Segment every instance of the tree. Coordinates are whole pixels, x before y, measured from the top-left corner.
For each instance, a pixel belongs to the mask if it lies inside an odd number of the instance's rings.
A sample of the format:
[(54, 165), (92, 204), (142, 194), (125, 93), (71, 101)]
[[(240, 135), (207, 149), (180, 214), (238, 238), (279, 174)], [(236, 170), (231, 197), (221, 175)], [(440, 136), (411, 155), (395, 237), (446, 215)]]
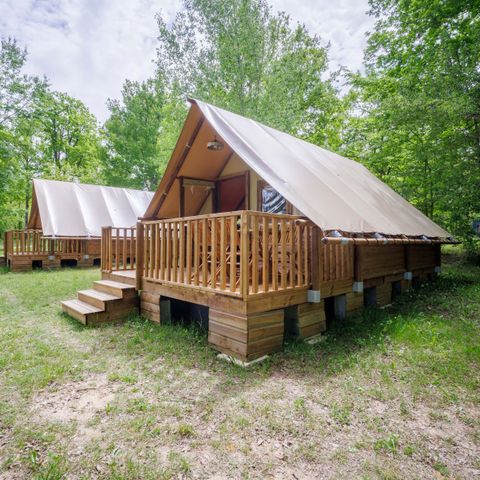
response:
[(309, 35), (305, 27), (300, 25), (293, 27), (288, 16), (282, 13), (275, 14), (265, 0), (184, 0), (184, 8), (171, 25), (158, 15), (159, 37), (157, 64), (158, 74), (177, 85), (183, 93), (253, 118), (284, 131), (297, 135), (301, 135), (324, 145), (336, 141), (327, 127), (334, 112), (337, 100), (331, 81), (321, 81), (327, 67), (327, 55), (319, 37)]
[(100, 158), (100, 137), (96, 119), (82, 102), (64, 93), (48, 91), (44, 94), (38, 108), (39, 129), (38, 134), (38, 148), (44, 160), (42, 174), (46, 177), (61, 180), (78, 180), (96, 183), (102, 182)]
[(371, 14), (377, 17), (375, 29), (369, 38), (365, 56), (366, 76), (352, 76), (355, 97), (352, 117), (345, 135), (345, 151), (366, 163), (428, 215), (465, 239), (471, 238), (471, 221), (480, 215), (480, 77), (479, 68), (480, 62), (480, 4), (467, 0), (370, 0)]
[(162, 122), (165, 103), (165, 96), (163, 84), (157, 80), (151, 79), (141, 83), (126, 80), (122, 90), (122, 102), (115, 100), (109, 100), (108, 105), (110, 116), (105, 125), (108, 154), (105, 159), (105, 167), (107, 182), (113, 185), (129, 186), (135, 188), (155, 189), (159, 181), (161, 174), (159, 163), (159, 150), (158, 143)]
[(36, 124), (37, 103), (48, 87), (47, 81), (34, 76), (30, 76), (22, 73), (27, 59), (27, 50), (22, 50), (14, 39), (1, 40), (0, 59), (0, 232), (11, 226), (21, 226), (21, 217), (27, 217), (23, 207), (26, 205), (27, 209), (30, 196), (30, 186), (25, 186), (26, 177), (30, 180), (34, 173), (32, 165), (34, 128)]

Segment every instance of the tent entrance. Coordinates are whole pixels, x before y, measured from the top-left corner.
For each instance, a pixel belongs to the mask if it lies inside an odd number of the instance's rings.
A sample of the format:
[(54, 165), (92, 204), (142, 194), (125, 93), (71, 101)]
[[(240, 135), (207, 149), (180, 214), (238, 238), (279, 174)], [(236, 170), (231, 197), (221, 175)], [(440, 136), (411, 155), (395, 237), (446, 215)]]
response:
[(249, 173), (248, 171), (241, 174), (224, 177), (215, 181), (215, 213), (229, 212), (234, 211), (249, 209), (248, 199)]

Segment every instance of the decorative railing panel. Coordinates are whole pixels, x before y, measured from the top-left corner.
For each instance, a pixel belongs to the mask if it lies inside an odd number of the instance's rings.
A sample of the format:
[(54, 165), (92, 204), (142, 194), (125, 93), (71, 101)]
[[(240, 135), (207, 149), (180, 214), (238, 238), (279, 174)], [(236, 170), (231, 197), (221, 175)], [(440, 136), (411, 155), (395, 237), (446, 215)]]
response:
[(286, 215), (278, 215), (249, 211), (242, 211), (182, 218), (143, 222), (139, 226), (142, 230), (140, 235), (143, 239), (143, 276), (147, 281), (178, 285), (186, 285), (194, 288), (218, 291), (227, 294), (244, 297), (255, 294), (272, 292), (286, 289), (303, 288), (310, 284), (311, 238), (312, 225), (301, 217)]
[(103, 271), (107, 272), (111, 272), (115, 270), (136, 270), (136, 229), (133, 227), (102, 227), (101, 254), (101, 266)]

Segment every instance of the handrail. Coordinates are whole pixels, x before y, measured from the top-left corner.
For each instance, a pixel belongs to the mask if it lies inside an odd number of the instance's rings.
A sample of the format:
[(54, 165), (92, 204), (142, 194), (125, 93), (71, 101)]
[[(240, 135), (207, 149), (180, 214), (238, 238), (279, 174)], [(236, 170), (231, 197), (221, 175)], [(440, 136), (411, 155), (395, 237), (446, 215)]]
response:
[(135, 270), (136, 266), (136, 231), (135, 227), (102, 227), (101, 248), (101, 269), (108, 274), (115, 270)]
[(22, 230), (19, 229), (7, 231), (5, 235), (5, 241), (4, 252), (5, 256), (42, 255), (71, 254), (79, 256), (86, 253), (85, 239), (65, 237), (44, 237), (42, 230), (32, 229), (26, 229)]
[(181, 218), (143, 221), (138, 224), (142, 230), (143, 242), (143, 267), (139, 274), (148, 281), (172, 285), (186, 285), (195, 289), (220, 292), (224, 294), (242, 297), (288, 289), (304, 288), (309, 286), (311, 281), (311, 246), (312, 224), (301, 216), (274, 214), (249, 211), (238, 211)]

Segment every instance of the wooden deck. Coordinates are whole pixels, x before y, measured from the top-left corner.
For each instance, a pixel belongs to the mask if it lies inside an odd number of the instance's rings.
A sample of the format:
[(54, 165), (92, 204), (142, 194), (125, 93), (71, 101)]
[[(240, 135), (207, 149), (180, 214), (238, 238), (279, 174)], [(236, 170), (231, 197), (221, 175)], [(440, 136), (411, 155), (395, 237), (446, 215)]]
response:
[(5, 232), (4, 243), (4, 250), (5, 262), (13, 272), (27, 271), (32, 270), (34, 265), (44, 269), (60, 268), (62, 260), (74, 260), (78, 266), (92, 266), (95, 259), (100, 259), (100, 248), (101, 240), (97, 238), (85, 239), (87, 238), (56, 238), (44, 237), (42, 232), (38, 230), (30, 230), (12, 230)]
[[(173, 299), (208, 307), (209, 323), (209, 341), (218, 350), (248, 361), (282, 348), (285, 331), (304, 339), (322, 332), (326, 329), (326, 311), (332, 312), (339, 319), (366, 306), (389, 304), (394, 296), (416, 281), (435, 276), (440, 264), (440, 244), (416, 244), (417, 240), (394, 239), (391, 244), (374, 239), (340, 242), (324, 239), (323, 232), (302, 217), (287, 215), (275, 215), (249, 211), (241, 211), (182, 218), (138, 222), (136, 228), (104, 228), (102, 238), (102, 280), (140, 293), (140, 312), (155, 322), (162, 322), (162, 316), (169, 309), (164, 306)], [(77, 318), (98, 322), (118, 319), (121, 312), (132, 312), (132, 303), (102, 297), (93, 291), (79, 292), (79, 298), (63, 305), (66, 312), (77, 310)], [(103, 311), (92, 311), (103, 306)]]

